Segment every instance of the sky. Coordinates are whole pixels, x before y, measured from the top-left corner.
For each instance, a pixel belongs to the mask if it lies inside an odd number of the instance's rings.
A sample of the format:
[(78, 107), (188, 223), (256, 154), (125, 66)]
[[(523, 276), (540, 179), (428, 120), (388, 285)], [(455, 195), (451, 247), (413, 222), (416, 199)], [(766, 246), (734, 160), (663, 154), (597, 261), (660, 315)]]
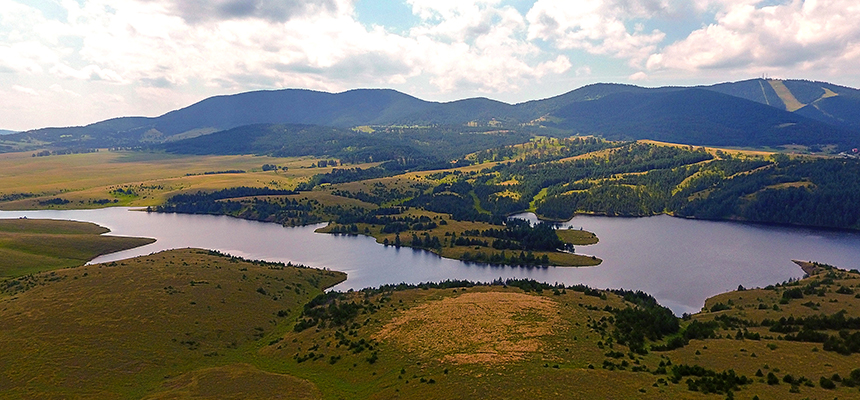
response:
[(358, 88), (392, 88), (425, 100), (448, 101), (471, 97), (484, 97), (514, 103), (555, 96), (598, 81), (649, 86), (710, 84), (762, 77), (818, 80), (860, 88), (860, 1), (849, 0), (305, 0), (0, 0), (0, 129), (25, 130), (44, 127), (83, 125), (119, 116), (157, 116), (212, 96), (259, 90), (298, 88), (337, 92)]

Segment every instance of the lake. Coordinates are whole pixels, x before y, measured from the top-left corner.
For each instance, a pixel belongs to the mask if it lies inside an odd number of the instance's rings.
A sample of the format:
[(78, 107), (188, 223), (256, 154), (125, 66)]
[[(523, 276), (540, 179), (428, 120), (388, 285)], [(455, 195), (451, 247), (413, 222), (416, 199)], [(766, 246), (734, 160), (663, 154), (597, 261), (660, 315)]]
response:
[[(65, 219), (92, 222), (109, 228), (112, 235), (149, 237), (158, 239), (153, 244), (97, 258), (94, 263), (118, 260), (174, 248), (195, 247), (212, 249), (247, 258), (296, 263), (346, 272), (349, 279), (334, 288), (340, 291), (392, 283), (413, 283), (459, 279), (486, 282), (501, 278), (528, 278), (550, 283), (584, 284), (597, 288), (620, 288), (645, 291), (678, 314), (699, 311), (706, 298), (739, 287), (760, 287), (802, 277), (803, 273), (791, 260), (796, 259), (818, 261), (849, 269), (860, 267), (860, 233), (842, 232), (711, 221), (689, 220), (662, 215), (642, 218), (615, 218), (595, 216), (578, 216), (563, 225), (595, 232), (601, 240), (597, 245), (576, 247), (577, 253), (593, 255), (605, 260), (600, 266), (583, 268), (534, 267), (528, 268), (482, 265), (444, 259), (427, 251), (381, 246), (370, 237), (317, 234), (313, 231), (321, 225), (292, 228), (222, 216), (147, 213), (123, 208), (107, 208), (95, 210), (0, 211), (0, 218), (32, 218)], [(533, 214), (522, 214), (523, 219), (537, 220)]]

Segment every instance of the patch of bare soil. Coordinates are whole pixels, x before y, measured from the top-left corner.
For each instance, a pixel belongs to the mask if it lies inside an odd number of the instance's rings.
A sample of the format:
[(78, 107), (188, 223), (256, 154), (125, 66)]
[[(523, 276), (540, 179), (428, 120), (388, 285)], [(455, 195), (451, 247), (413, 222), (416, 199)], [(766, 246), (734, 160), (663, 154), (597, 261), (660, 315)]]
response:
[(409, 309), (384, 326), (373, 338), (390, 341), (408, 351), (454, 363), (465, 364), (470, 363), (495, 364), (521, 360), (529, 354), (541, 351), (543, 344), (542, 338), (553, 334), (564, 322), (557, 316), (558, 304), (547, 298), (519, 293), (503, 292), (484, 292), (465, 294), (436, 301)]

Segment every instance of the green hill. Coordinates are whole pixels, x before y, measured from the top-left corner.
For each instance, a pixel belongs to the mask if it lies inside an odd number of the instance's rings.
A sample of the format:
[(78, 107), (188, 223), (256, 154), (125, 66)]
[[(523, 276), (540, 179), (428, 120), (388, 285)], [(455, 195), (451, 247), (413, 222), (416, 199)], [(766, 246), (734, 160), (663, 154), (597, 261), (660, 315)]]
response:
[(20, 219), (0, 219), (0, 279), (7, 277), (17, 277), (42, 271), (79, 266), (98, 256), (145, 245), (154, 242), (154, 239), (110, 236), (102, 236), (110, 230), (90, 223), (63, 221)]
[[(135, 259), (68, 269), (33, 275), (6, 282), (0, 295), (0, 340), (4, 350), (0, 354), (0, 389), (3, 398), (139, 398), (163, 391), (176, 391), (176, 384), (162, 388), (162, 382), (188, 373), (207, 385), (199, 390), (220, 397), (238, 389), (240, 393), (266, 398), (296, 391), (315, 399), (313, 385), (299, 379), (265, 373), (247, 364), (254, 361), (253, 349), (284, 333), (306, 302), (345, 278), (342, 273), (259, 262), (249, 262), (203, 250), (184, 249), (160, 253)], [(9, 290), (26, 284), (29, 288), (23, 291)]]

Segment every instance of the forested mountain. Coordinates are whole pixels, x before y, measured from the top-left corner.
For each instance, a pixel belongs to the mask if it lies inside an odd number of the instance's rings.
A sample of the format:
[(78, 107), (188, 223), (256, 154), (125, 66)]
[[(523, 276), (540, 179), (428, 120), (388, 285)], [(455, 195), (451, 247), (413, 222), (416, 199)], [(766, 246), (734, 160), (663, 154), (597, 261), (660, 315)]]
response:
[(583, 134), (598, 134), (610, 139), (648, 139), (696, 145), (743, 146), (776, 146), (786, 144), (813, 145), (831, 143), (847, 146), (860, 142), (860, 134), (759, 103), (705, 89), (689, 89), (665, 91), (625, 92), (610, 94), (596, 100), (574, 102), (550, 114), (561, 121), (549, 125)]
[(844, 96), (830, 97), (821, 99), (798, 110), (794, 113), (835, 125), (842, 126), (854, 130), (860, 130), (860, 102), (860, 98)]
[(765, 79), (754, 79), (750, 80), (718, 84), (700, 88), (714, 91), (736, 97), (742, 98), (785, 110), (785, 104), (770, 84)]
[(362, 125), (389, 125), (400, 121), (404, 115), (410, 115), (429, 109), (433, 104), (393, 90), (379, 89), (359, 89), (336, 94), (308, 90), (288, 89), (286, 90), (248, 92), (230, 96), (218, 96), (207, 99), (188, 107), (168, 113), (158, 118), (158, 127), (167, 134), (174, 134), (203, 127), (210, 127), (222, 130), (245, 125), (264, 123), (287, 124), (302, 124), (347, 127)]
[(573, 103), (598, 100), (609, 95), (620, 93), (631, 93), (636, 94), (654, 92), (671, 91), (677, 89), (672, 87), (660, 88), (646, 88), (632, 85), (622, 84), (598, 83), (585, 86), (558, 96), (539, 100), (535, 100), (517, 104), (517, 108), (527, 113), (531, 116), (536, 117), (547, 115)]
[(525, 142), (529, 139), (529, 134), (513, 131), (488, 134), (480, 130), (436, 128), (432, 129), (392, 127), (370, 132), (314, 125), (280, 124), (259, 124), (243, 126), (195, 138), (165, 144), (159, 147), (171, 153), (192, 154), (254, 154), (286, 157), (307, 155), (333, 157), (348, 162), (365, 162), (397, 160), (408, 164), (430, 166), (461, 158), (468, 154), (485, 149)]
[(336, 94), (307, 90), (287, 89), (285, 90), (247, 92), (234, 95), (211, 97), (187, 107), (154, 118), (134, 117), (117, 118), (100, 122), (83, 127), (49, 128), (22, 133), (18, 135), (61, 144), (78, 144), (88, 146), (127, 146), (137, 144), (142, 141), (161, 142), (186, 138), (252, 124), (304, 124), (343, 127), (362, 125), (389, 125), (402, 119), (402, 115), (410, 115), (429, 109), (433, 104), (393, 90), (354, 90)]
[(384, 89), (360, 89), (337, 93), (295, 89), (250, 92), (209, 98), (158, 117), (125, 117), (112, 119), (81, 127), (47, 128), (4, 136), (4, 140), (19, 143), (18, 149), (34, 148), (46, 144), (59, 148), (134, 147), (178, 141), (253, 124), (296, 124), (348, 128), (357, 126), (394, 127), (410, 126), (437, 127), (490, 126), (516, 131), (538, 126), (555, 128), (544, 133), (565, 136), (577, 133), (594, 133), (616, 138), (671, 140), (682, 143), (741, 146), (782, 145), (788, 144), (857, 146), (860, 127), (860, 91), (828, 83), (794, 80), (752, 80), (692, 88), (678, 87), (647, 88), (620, 84), (592, 84), (551, 98), (511, 104), (484, 98), (474, 98), (442, 103), (425, 101), (397, 91)]

